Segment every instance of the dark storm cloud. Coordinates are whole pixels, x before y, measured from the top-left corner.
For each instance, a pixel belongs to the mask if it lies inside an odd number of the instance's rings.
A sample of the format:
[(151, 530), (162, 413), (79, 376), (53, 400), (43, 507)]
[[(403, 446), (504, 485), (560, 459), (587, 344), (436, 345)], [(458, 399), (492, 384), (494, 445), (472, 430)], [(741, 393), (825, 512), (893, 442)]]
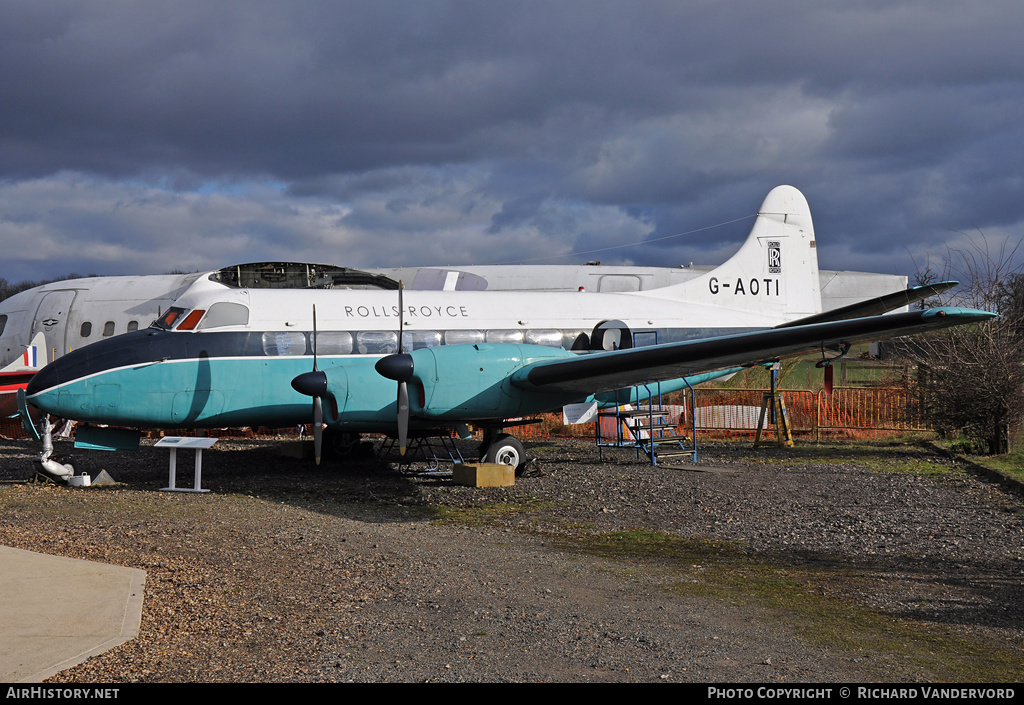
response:
[(22, 6), (6, 9), (5, 27), (25, 27), (0, 49), (4, 65), (16, 67), (4, 82), (2, 115), (9, 128), (2, 167), (13, 176), (72, 168), (119, 175), (148, 168), (154, 164), (181, 165), (200, 173), (245, 172), (295, 176), (441, 161), (457, 161), (518, 148), (522, 140), (514, 134), (494, 134), (495, 126), (537, 128), (577, 101), (606, 103), (605, 95), (618, 94), (616, 100), (650, 102), (650, 90), (615, 76), (634, 73), (616, 67), (616, 50), (593, 52), (596, 28), (606, 34), (615, 27), (587, 27), (532, 3), (527, 14), (508, 6), (473, 3), (335, 3), (259, 4), (251, 3), (76, 5), (53, 17)]
[[(752, 213), (773, 185), (789, 182), (806, 192), (819, 229), (822, 266), (905, 272), (913, 253), (940, 246), (951, 233), (975, 229), (1011, 237), (1024, 219), (1020, 167), (1024, 53), (1017, 48), (1024, 7), (1011, 2), (688, 3), (670, 2), (258, 2), (7, 2), (0, 8), (0, 241), (15, 268), (42, 268), (59, 260), (16, 251), (27, 232), (57, 253), (77, 246), (97, 270), (154, 266), (145, 249), (210, 266), (282, 253), (349, 264), (509, 261), (651, 240), (602, 257), (605, 261), (711, 262), (724, 256), (746, 233), (747, 224), (690, 232)], [(178, 229), (197, 246), (179, 254), (162, 239)]]

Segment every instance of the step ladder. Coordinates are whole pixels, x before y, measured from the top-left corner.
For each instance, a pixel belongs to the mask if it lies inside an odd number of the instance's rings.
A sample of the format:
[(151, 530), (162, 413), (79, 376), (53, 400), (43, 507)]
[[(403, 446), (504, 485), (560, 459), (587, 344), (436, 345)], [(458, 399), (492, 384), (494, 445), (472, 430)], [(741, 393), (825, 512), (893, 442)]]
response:
[[(634, 447), (637, 459), (641, 450), (647, 455), (653, 465), (657, 465), (659, 458), (666, 459), (682, 456), (689, 456), (696, 462), (695, 390), (687, 381), (689, 392), (689, 416), (691, 423), (691, 433), (689, 437), (679, 434), (677, 425), (672, 423), (669, 410), (662, 405), (661, 383), (634, 387), (629, 397), (637, 399), (646, 398), (648, 402), (647, 406), (639, 406), (635, 409), (625, 409), (620, 405), (614, 410), (599, 411), (595, 420), (595, 437), (599, 452), (599, 458), (603, 459), (602, 447)], [(649, 338), (645, 345), (658, 345), (658, 331), (635, 331), (632, 336), (633, 348), (641, 347), (640, 338)], [(615, 419), (615, 432), (613, 436), (602, 436), (601, 419)]]
[[(599, 412), (599, 417), (615, 419), (616, 435), (610, 438), (598, 436), (599, 456), (601, 447), (631, 447), (635, 449), (637, 458), (642, 450), (655, 466), (660, 461), (688, 455), (695, 463), (696, 452), (687, 436), (679, 434), (676, 424), (672, 423), (669, 410), (657, 405), (649, 405), (635, 409), (617, 409), (613, 411)], [(597, 425), (600, 434), (600, 420)]]
[[(689, 388), (690, 393), (689, 416), (691, 423), (691, 435), (680, 434), (677, 424), (672, 422), (670, 411), (661, 404), (660, 392), (653, 394), (645, 387), (650, 404), (636, 408), (624, 408), (620, 406), (613, 410), (599, 411), (595, 423), (595, 437), (599, 452), (599, 457), (603, 459), (603, 447), (633, 447), (637, 458), (642, 450), (655, 466), (662, 460), (686, 456), (696, 463), (696, 430), (693, 410), (695, 398), (693, 387)], [(602, 435), (602, 419), (614, 419), (615, 432), (611, 435)]]
[[(389, 436), (383, 440), (376, 454), (378, 458), (387, 462), (394, 462), (399, 473), (409, 475), (418, 475), (423, 476), (442, 475), (446, 476), (451, 474), (451, 467), (441, 467), (442, 463), (449, 463), (453, 466), (465, 462), (454, 437), (439, 434), (434, 436), (424, 435), (415, 435), (409, 439), (405, 456), (396, 455), (397, 438)], [(427, 467), (422, 469), (413, 469), (413, 463), (426, 463)]]

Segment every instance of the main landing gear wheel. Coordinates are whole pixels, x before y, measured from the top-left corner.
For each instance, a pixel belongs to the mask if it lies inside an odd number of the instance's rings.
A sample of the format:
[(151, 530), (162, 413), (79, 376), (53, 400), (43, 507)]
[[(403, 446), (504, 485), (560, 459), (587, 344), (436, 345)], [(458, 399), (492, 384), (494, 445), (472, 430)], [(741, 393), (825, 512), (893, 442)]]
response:
[(361, 435), (357, 433), (343, 432), (335, 432), (325, 436), (335, 457), (341, 459), (346, 459), (354, 455), (360, 446), (361, 439)]
[(512, 466), (516, 471), (517, 477), (521, 472), (525, 462), (525, 449), (521, 442), (513, 436), (506, 434), (499, 434), (494, 441), (486, 449), (482, 456), (483, 462), (500, 464)]

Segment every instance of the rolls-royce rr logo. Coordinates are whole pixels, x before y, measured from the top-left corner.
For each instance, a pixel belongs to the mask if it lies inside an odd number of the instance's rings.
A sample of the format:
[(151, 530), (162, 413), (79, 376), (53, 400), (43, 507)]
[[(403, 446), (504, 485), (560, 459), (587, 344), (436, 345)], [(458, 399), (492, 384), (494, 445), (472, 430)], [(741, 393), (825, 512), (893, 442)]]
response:
[(781, 250), (779, 241), (768, 241), (768, 272), (774, 274), (781, 274)]

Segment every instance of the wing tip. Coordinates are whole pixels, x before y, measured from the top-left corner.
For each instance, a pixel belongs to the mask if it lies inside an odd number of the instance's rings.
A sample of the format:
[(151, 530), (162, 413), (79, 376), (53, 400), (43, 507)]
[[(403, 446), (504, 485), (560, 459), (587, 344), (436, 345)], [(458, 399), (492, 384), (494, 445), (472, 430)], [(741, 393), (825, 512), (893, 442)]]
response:
[(927, 318), (954, 318), (958, 320), (976, 320), (981, 321), (996, 318), (998, 314), (991, 312), (975, 309), (963, 307), (939, 307), (941, 308), (928, 309), (923, 312), (922, 317)]

